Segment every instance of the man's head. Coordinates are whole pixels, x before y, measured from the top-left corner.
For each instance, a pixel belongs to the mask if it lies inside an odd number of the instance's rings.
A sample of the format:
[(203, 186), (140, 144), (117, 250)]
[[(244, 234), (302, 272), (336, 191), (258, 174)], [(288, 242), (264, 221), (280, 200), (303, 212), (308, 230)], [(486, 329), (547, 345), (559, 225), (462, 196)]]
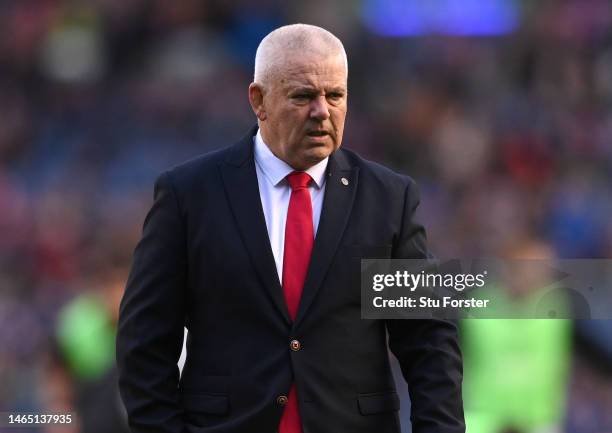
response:
[(302, 24), (295, 24), (278, 28), (266, 36), (258, 47), (255, 60), (254, 82), (249, 86), (249, 101), (257, 117), (263, 139), (275, 155), (297, 170), (305, 170), (327, 157), (341, 145), (347, 106), (347, 59), (342, 43), (331, 33), (319, 27)]

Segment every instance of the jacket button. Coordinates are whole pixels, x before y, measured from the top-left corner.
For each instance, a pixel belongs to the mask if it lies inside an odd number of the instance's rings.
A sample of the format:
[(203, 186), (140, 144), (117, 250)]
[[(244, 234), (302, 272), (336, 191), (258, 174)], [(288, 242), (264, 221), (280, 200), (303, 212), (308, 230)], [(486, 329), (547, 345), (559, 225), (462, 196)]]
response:
[(292, 351), (299, 351), (301, 348), (301, 343), (297, 340), (292, 340), (290, 343), (290, 347)]
[(284, 395), (279, 395), (281, 396), (278, 396), (276, 401), (278, 405), (282, 406), (286, 405), (288, 401), (288, 397)]

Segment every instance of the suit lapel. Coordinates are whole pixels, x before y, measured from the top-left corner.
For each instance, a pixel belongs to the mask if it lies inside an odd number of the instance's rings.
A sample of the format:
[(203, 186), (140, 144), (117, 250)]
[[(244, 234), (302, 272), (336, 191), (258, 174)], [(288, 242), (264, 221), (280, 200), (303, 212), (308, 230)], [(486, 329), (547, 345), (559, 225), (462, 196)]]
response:
[(253, 153), (253, 137), (257, 130), (255, 127), (248, 135), (235, 145), (226, 161), (220, 167), (227, 196), (241, 236), (257, 273), (279, 311), (283, 316), (287, 323), (291, 322), (289, 316), (282, 289), (278, 279), (275, 262), (267, 232), (259, 191)]
[(303, 318), (315, 297), (329, 268), (345, 229), (350, 215), (358, 185), (358, 168), (350, 166), (341, 150), (333, 154), (329, 160), (323, 205), (308, 272), (304, 286), (295, 324), (296, 327)]

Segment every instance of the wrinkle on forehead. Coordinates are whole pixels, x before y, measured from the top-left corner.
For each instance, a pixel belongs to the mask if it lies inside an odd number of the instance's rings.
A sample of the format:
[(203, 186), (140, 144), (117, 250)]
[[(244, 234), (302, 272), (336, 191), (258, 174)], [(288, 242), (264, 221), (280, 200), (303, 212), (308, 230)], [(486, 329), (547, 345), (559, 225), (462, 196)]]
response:
[(347, 72), (343, 60), (340, 56), (335, 57), (328, 57), (324, 59), (305, 58), (294, 56), (285, 59), (283, 66), (276, 70), (273, 79), (273, 83), (282, 85), (283, 87), (292, 86), (304, 86), (317, 88), (321, 86), (346, 89), (347, 85)]

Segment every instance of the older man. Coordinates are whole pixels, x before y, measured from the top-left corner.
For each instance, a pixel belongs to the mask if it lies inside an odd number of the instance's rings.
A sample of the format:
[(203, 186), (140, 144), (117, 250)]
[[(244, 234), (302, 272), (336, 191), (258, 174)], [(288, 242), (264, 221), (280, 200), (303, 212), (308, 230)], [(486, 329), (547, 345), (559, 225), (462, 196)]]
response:
[[(399, 360), (411, 393), (413, 432), (459, 433), (464, 431), (461, 391), (462, 366), (455, 327), (448, 322), (431, 320), (383, 321), (361, 320), (359, 274), (361, 257), (400, 258), (426, 258), (425, 230), (412, 219), (419, 200), (413, 181), (340, 148), (347, 106), (347, 58), (340, 40), (319, 27), (299, 24), (279, 28), (265, 37), (257, 50), (254, 81), (249, 88), (249, 99), (259, 124), (236, 145), (195, 159), (162, 174), (156, 183), (154, 204), (146, 218), (142, 238), (135, 252), (133, 266), (121, 306), (117, 348), (121, 389), (133, 432), (348, 433), (399, 433), (399, 403), (389, 364), (387, 344)], [(181, 378), (176, 364), (181, 350), (184, 325), (189, 331), (186, 362)]]

